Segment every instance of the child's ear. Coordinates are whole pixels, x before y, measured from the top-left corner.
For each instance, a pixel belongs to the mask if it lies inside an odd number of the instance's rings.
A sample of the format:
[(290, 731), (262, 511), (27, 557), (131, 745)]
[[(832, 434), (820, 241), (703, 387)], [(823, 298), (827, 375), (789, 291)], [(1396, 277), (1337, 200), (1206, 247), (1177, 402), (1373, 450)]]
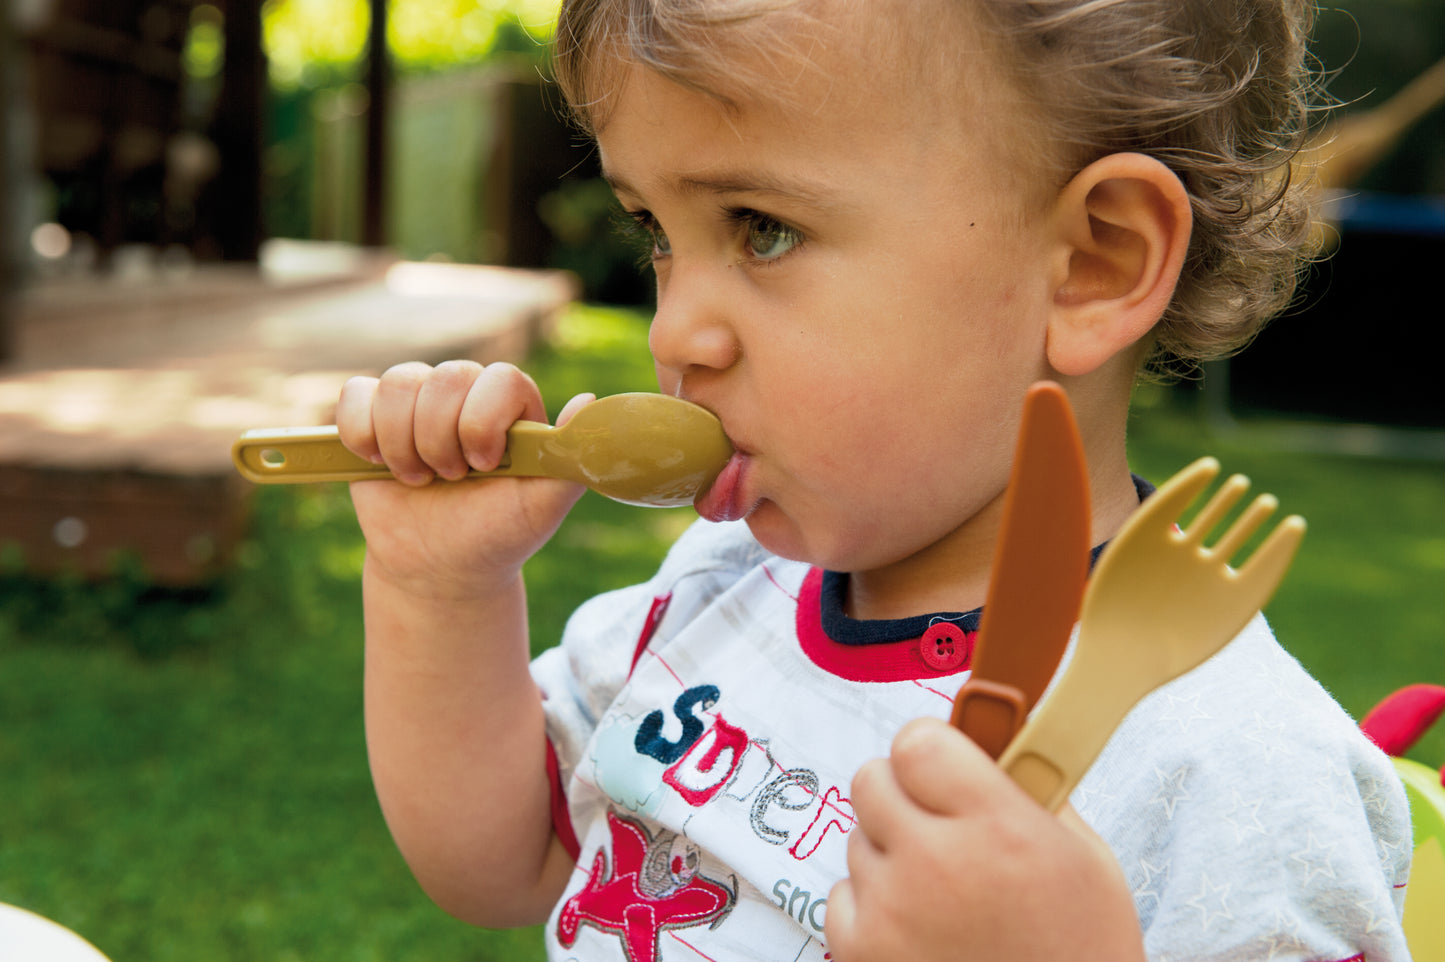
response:
[(1087, 374), (1146, 336), (1170, 302), (1188, 247), (1192, 223), (1188, 194), (1177, 176), (1163, 163), (1142, 154), (1122, 153), (1105, 156), (1078, 173), (1061, 191), (1054, 210), (1056, 228), (1067, 257), (1066, 271), (1056, 289), (1047, 335), (1047, 356), (1051, 367), (1066, 376)]

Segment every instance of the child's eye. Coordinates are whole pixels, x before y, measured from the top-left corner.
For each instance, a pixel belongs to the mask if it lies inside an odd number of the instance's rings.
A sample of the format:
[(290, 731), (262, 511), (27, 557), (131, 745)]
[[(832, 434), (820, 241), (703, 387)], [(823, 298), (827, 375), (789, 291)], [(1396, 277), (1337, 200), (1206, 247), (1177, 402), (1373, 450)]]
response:
[(652, 259), (669, 256), (671, 252), (670, 243), (665, 233), (650, 212), (643, 210), (626, 211), (627, 217), (624, 225), (630, 234), (635, 236), (639, 235), (642, 242), (651, 245), (647, 255)]
[(756, 259), (764, 261), (775, 260), (789, 253), (799, 245), (803, 239), (799, 231), (769, 216), (752, 211), (738, 212), (746, 224), (746, 242), (749, 253)]
[(649, 228), (653, 243), (653, 257), (669, 256), (671, 253), (670, 243), (665, 232), (655, 223)]

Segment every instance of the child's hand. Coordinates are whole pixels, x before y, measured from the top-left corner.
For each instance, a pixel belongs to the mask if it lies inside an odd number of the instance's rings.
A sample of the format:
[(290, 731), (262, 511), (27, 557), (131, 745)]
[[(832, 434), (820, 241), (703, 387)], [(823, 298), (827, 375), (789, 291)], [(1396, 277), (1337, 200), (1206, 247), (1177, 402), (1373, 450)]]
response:
[[(417, 362), (390, 368), (381, 378), (352, 378), (343, 389), (335, 414), (342, 442), (357, 455), (385, 463), (400, 482), (365, 481), (352, 484), (352, 498), (367, 541), (369, 565), (396, 587), (435, 597), (462, 598), (515, 577), (523, 562), (547, 541), (584, 489), (573, 483), (541, 478), (506, 478), (460, 484), (430, 483), (437, 478), (459, 480), (471, 469), (490, 470), (504, 455), (507, 429), (518, 419), (547, 423), (542, 398), (533, 380), (512, 365), (451, 361), (433, 368)], [(560, 424), (592, 397), (585, 394), (571, 400), (558, 418)]]
[(825, 925), (828, 950), (836, 962), (875, 962), (971, 959), (990, 960), (1071, 959), (1143, 960), (1144, 956), (1137, 916), (1122, 873), (1106, 845), (1067, 807), (1058, 817), (1047, 812), (1024, 793), (968, 738), (940, 720), (924, 719), (906, 725), (894, 741), (891, 756), (864, 764), (852, 785), (852, 801), (858, 822), (848, 841), (849, 876), (830, 893)]

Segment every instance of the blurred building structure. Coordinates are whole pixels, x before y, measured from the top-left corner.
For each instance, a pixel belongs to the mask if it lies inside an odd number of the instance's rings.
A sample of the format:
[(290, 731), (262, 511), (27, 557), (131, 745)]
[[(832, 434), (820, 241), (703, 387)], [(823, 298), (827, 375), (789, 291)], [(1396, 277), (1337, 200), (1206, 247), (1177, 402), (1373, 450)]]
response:
[[(102, 263), (122, 244), (180, 244), (202, 259), (255, 260), (260, 241), (261, 145), (266, 66), (261, 45), (259, 0), (20, 0), (10, 3), (19, 64), (18, 105), (26, 111), (33, 136), (28, 159), (51, 190), (57, 221), (72, 233), (92, 238)], [(187, 39), (197, 10), (213, 12), (225, 24), (225, 57), (217, 92), (203, 103), (188, 84), (183, 58)]]
[[(103, 577), (122, 553), (133, 555), (161, 585), (202, 585), (223, 571), (243, 527), (250, 490), (230, 465), (230, 443), (247, 428), (328, 423), (344, 378), (410, 360), (519, 358), (548, 331), (552, 319), (577, 293), (572, 277), (562, 272), (403, 262), (384, 247), (388, 68), (384, 44), (373, 43), (364, 181), (361, 190), (367, 228), (362, 245), (269, 241), (263, 237), (263, 155), (267, 78), (259, 0), (4, 0), (0, 5), (0, 171), (0, 236), (11, 253), (0, 270), (0, 385), (0, 550), (18, 543), (28, 571), (42, 575), (68, 570)], [(186, 71), (187, 38), (199, 18), (222, 31), (225, 47), (218, 75), (202, 86)], [(384, 36), (385, 0), (372, 0), (377, 37)]]

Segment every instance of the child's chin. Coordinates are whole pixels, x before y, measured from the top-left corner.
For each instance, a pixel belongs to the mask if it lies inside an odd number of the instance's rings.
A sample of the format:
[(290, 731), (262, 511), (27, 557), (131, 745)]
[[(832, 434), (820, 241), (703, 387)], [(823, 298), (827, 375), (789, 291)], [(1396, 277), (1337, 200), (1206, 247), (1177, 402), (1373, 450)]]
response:
[(763, 500), (746, 516), (746, 522), (755, 540), (770, 553), (784, 559), (829, 567), (828, 560), (820, 556), (816, 545), (811, 545), (804, 534), (772, 501)]

